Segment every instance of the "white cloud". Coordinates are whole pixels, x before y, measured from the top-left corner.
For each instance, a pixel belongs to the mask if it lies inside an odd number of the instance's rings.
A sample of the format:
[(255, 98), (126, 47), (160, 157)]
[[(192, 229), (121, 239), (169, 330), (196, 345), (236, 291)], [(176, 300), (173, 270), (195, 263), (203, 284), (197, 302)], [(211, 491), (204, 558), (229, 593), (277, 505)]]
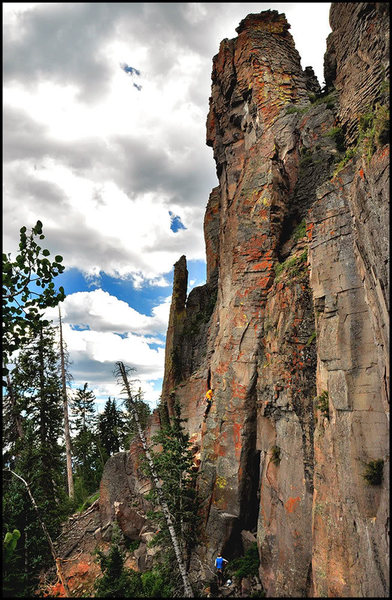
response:
[[(154, 387), (154, 381), (159, 380), (163, 377), (164, 359), (164, 340), (163, 336), (166, 332), (170, 307), (170, 297), (152, 309), (152, 316), (143, 315), (124, 302), (102, 290), (98, 289), (90, 292), (79, 292), (68, 295), (61, 305), (63, 328), (63, 334), (70, 360), (70, 369), (73, 379), (73, 385), (78, 387), (87, 382), (98, 398), (107, 395), (118, 397), (121, 389), (116, 383), (113, 372), (117, 361), (121, 361), (135, 369), (134, 377), (140, 380), (140, 384), (145, 394), (146, 401), (154, 405), (159, 394)], [(53, 320), (54, 324), (58, 324), (58, 308), (46, 309), (45, 316)]]
[[(147, 335), (166, 334), (171, 297), (169, 297), (161, 304), (152, 309), (153, 316), (151, 317), (140, 313), (123, 301), (101, 289), (97, 289), (90, 292), (79, 292), (68, 295), (61, 305), (61, 310), (63, 322), (74, 326), (88, 326), (92, 331), (100, 332), (129, 333)], [(47, 318), (57, 320), (58, 308), (51, 308), (46, 311)]]

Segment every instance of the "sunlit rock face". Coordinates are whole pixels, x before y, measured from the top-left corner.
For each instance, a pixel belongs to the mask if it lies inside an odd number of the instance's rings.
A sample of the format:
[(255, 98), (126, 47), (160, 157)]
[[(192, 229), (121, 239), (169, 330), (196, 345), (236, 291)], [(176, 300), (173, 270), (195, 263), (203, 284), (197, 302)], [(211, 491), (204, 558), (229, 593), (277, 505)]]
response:
[[(207, 142), (213, 149), (219, 183), (207, 202), (204, 226), (207, 260), (207, 284), (188, 293), (185, 256), (175, 266), (173, 299), (167, 341), (163, 400), (171, 413), (175, 397), (180, 400), (192, 440), (201, 453), (198, 488), (203, 525), (192, 565), (199, 578), (211, 577), (202, 564), (211, 564), (217, 549), (228, 559), (241, 552), (244, 529), (256, 533), (261, 562), (260, 574), (267, 596), (388, 596), (388, 400), (389, 388), (388, 353), (388, 146), (383, 138), (376, 141), (370, 158), (359, 150), (335, 177), (333, 172), (345, 153), (344, 140), (353, 147), (359, 115), (350, 113), (350, 93), (356, 110), (383, 99), (376, 87), (385, 59), (385, 14), (379, 4), (336, 3), (331, 10), (332, 30), (325, 59), (328, 90), (330, 96), (314, 101), (319, 92), (311, 70), (303, 70), (285, 16), (272, 10), (248, 16), (239, 24), (237, 38), (223, 41), (213, 61), (210, 108), (207, 120)], [(374, 62), (369, 68), (373, 85), (365, 85), (350, 57), (363, 47)], [(384, 460), (384, 477), (380, 485), (368, 485), (362, 474), (370, 460)], [(205, 423), (203, 398), (207, 388), (214, 387), (214, 402)]]

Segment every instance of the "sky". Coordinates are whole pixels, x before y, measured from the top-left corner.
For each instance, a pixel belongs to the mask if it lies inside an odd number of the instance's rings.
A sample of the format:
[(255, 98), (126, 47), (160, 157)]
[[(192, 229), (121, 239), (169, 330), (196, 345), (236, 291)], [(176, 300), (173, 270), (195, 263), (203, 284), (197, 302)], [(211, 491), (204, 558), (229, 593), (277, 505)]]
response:
[[(21, 226), (32, 228), (39, 219), (43, 222), (44, 247), (63, 256), (64, 273), (54, 280), (56, 287), (63, 285), (67, 297), (61, 305), (63, 332), (69, 356), (73, 390), (87, 384), (95, 394), (100, 412), (108, 397), (120, 399), (121, 391), (113, 374), (116, 360), (134, 368), (135, 387), (143, 389), (145, 401), (154, 409), (160, 395), (163, 375), (165, 340), (171, 297), (174, 263), (185, 254), (189, 270), (188, 291), (205, 282), (206, 272), (203, 218), (210, 191), (218, 184), (212, 150), (206, 146), (206, 124), (211, 88), (212, 61), (222, 39), (237, 37), (236, 28), (245, 15), (271, 9), (286, 14), (303, 69), (311, 65), (323, 86), (323, 61), (329, 29), (329, 3), (3, 3), (3, 8), (3, 251), (16, 256)], [(58, 309), (49, 309), (46, 315), (58, 324)]]

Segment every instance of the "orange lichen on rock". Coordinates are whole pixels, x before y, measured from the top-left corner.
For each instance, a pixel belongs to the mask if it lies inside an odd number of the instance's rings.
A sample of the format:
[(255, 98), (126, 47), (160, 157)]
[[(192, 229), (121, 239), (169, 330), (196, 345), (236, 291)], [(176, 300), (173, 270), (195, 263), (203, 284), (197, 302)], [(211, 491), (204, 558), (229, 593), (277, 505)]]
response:
[(287, 512), (289, 513), (293, 513), (296, 507), (297, 503), (299, 503), (301, 499), (298, 495), (296, 498), (294, 498), (290, 497), (286, 502), (284, 505)]

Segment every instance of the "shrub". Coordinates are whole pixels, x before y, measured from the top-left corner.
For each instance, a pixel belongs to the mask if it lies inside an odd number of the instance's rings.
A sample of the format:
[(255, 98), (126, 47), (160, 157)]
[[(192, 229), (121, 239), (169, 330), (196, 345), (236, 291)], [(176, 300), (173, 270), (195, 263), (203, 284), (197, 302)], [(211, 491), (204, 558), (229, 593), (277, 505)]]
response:
[(260, 562), (257, 545), (255, 541), (248, 549), (243, 557), (240, 557), (235, 559), (229, 563), (226, 569), (227, 573), (241, 580), (243, 577), (257, 576)]
[(315, 407), (320, 410), (325, 417), (329, 418), (329, 398), (328, 391), (324, 390), (320, 395), (315, 398)]
[(130, 540), (128, 537), (125, 541), (125, 546), (128, 551), (132, 553), (133, 552), (139, 548), (140, 544), (140, 540)]
[(141, 575), (141, 578), (143, 586), (143, 597), (152, 598), (168, 598), (173, 596), (173, 589), (163, 572), (161, 572), (159, 568), (155, 568), (155, 569), (145, 572)]
[(376, 103), (375, 106), (369, 107), (367, 111), (360, 116), (358, 122), (358, 137), (355, 145), (347, 150), (342, 160), (337, 165), (332, 176), (336, 176), (343, 167), (359, 152), (364, 156), (367, 162), (369, 162), (377, 147), (381, 147), (388, 142), (390, 129), (389, 120), (389, 110), (387, 105)]
[(294, 229), (293, 237), (294, 241), (297, 241), (302, 238), (306, 235), (306, 221), (304, 218), (297, 226), (295, 230)]
[(378, 106), (375, 117), (374, 128), (375, 140), (377, 146), (381, 146), (389, 142), (390, 126), (390, 122), (388, 106), (383, 106)]
[(384, 460), (380, 459), (376, 459), (378, 460), (373, 460), (366, 464), (365, 470), (363, 474), (363, 477), (368, 484), (373, 486), (381, 484), (383, 479), (383, 474)]

